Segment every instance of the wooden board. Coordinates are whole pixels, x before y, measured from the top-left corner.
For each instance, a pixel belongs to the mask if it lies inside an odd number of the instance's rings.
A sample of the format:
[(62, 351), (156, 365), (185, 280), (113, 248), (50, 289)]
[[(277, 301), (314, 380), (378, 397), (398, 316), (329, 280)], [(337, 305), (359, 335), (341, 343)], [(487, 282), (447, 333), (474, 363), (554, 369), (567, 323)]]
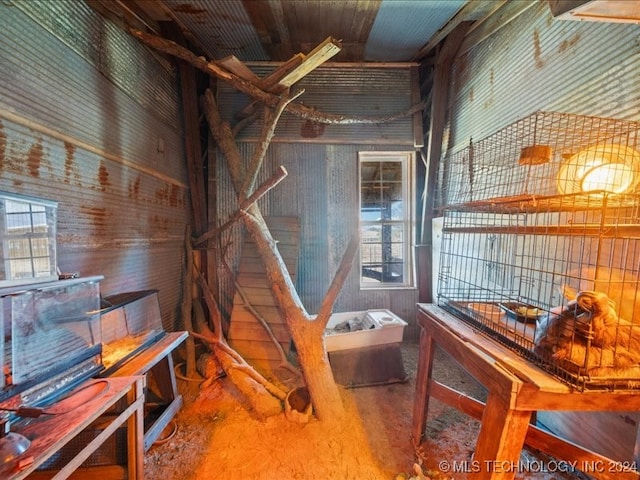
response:
[[(244, 241), (237, 276), (237, 282), (251, 307), (256, 310), (267, 323), (285, 352), (289, 353), (291, 342), (290, 335), (273, 297), (262, 260), (248, 235)], [(252, 360), (278, 360), (280, 355), (264, 328), (245, 304), (244, 298), (237, 291), (234, 297), (229, 331), (227, 336), (230, 345), (240, 353), (250, 364)], [(299, 222), (296, 217), (266, 217), (265, 220), (273, 237), (278, 243), (278, 248), (293, 282), (295, 283), (298, 262)]]
[(634, 454), (634, 449), (638, 432), (639, 412), (603, 412), (539, 411), (537, 415), (537, 423), (557, 435), (581, 446), (615, 460), (630, 462), (635, 461)]

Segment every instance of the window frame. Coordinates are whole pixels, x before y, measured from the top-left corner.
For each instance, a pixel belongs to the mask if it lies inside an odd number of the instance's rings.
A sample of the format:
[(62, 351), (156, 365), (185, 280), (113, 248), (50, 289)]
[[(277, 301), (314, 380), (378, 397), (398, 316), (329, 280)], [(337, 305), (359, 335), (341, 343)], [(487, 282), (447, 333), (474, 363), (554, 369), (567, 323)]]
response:
[[(58, 280), (56, 242), (57, 202), (38, 198), (4, 192), (0, 192), (0, 263), (0, 287), (21, 285)], [(20, 252), (16, 245), (21, 242), (26, 246), (25, 252)], [(12, 204), (16, 205), (22, 205), (23, 209), (13, 210), (7, 207)], [(47, 270), (35, 266), (40, 262), (47, 265)], [(23, 263), (23, 268), (14, 268), (14, 262)], [(12, 223), (11, 218), (22, 218), (22, 222)], [(24, 231), (11, 232), (21, 227)]]
[[(366, 151), (358, 153), (358, 216), (360, 251), (358, 258), (359, 286), (361, 290), (396, 289), (415, 289), (414, 241), (415, 229), (415, 203), (412, 198), (415, 191), (415, 177), (414, 173), (415, 151)], [(363, 220), (362, 216), (363, 202), (362, 194), (363, 188), (363, 178), (362, 165), (366, 162), (400, 162), (402, 174), (402, 191), (403, 213), (402, 218), (397, 220), (386, 219), (370, 220)], [(403, 278), (401, 282), (383, 282), (363, 281), (363, 254), (365, 250), (365, 245), (362, 234), (363, 228), (367, 226), (381, 226), (384, 225), (401, 225), (403, 229), (403, 243), (402, 247), (403, 259)]]

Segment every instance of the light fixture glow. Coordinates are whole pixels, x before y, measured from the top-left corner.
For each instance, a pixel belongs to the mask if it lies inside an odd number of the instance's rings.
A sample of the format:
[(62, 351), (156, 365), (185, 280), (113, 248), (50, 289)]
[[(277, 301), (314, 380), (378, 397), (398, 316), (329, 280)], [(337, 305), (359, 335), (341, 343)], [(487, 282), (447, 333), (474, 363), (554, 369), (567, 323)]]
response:
[(561, 164), (557, 178), (557, 186), (560, 193), (566, 194), (589, 192), (626, 193), (636, 188), (640, 182), (640, 153), (633, 149), (620, 144), (601, 144), (580, 151)]

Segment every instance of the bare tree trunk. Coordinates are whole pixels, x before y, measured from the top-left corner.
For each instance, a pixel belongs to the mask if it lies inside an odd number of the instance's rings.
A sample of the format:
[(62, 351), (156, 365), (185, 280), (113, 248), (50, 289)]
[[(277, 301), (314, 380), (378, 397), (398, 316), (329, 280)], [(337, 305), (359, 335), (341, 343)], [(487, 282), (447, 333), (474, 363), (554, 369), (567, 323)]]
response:
[(263, 260), (272, 291), (290, 332), (298, 354), (299, 360), (310, 395), (316, 416), (321, 420), (338, 420), (343, 416), (344, 410), (339, 390), (335, 382), (324, 344), (323, 335), (327, 319), (312, 319), (306, 311), (297, 293), (265, 221), (257, 208), (253, 208), (243, 217), (246, 226)]
[[(321, 420), (341, 419), (344, 412), (339, 390), (335, 382), (324, 345), (323, 335), (328, 317), (312, 319), (306, 311), (298, 295), (274, 240), (259, 209), (256, 204), (252, 204), (245, 210), (241, 210), (242, 218), (248, 233), (252, 238), (263, 261), (275, 300), (293, 338), (316, 415)], [(212, 134), (227, 160), (228, 168), (240, 204), (252, 193), (242, 187), (251, 188), (252, 181), (247, 181), (247, 173), (242, 164), (240, 155), (228, 124), (221, 120), (213, 94), (207, 90), (203, 105)], [(277, 114), (264, 116), (271, 119), (271, 123), (263, 128), (263, 137), (260, 150), (260, 156), (252, 158), (250, 177), (261, 166), (266, 149), (266, 145), (272, 136), (278, 116)], [(278, 103), (277, 112), (282, 111), (292, 98), (283, 96)]]

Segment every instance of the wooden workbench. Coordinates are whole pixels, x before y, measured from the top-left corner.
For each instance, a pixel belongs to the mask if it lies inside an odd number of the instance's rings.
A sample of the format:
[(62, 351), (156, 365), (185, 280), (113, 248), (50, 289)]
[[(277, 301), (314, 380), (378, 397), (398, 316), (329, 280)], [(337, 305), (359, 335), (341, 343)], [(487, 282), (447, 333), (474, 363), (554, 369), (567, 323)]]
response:
[[(74, 408), (62, 411), (54, 415), (43, 415), (29, 422), (26, 427), (14, 430), (29, 439), (32, 443), (25, 452), (14, 460), (0, 466), (0, 479), (17, 480), (25, 478), (46, 478), (60, 480), (70, 477), (92, 453), (96, 451), (120, 427), (127, 426), (127, 461), (125, 477), (129, 480), (140, 480), (144, 479), (143, 448), (143, 413), (145, 378), (140, 376), (88, 380), (73, 391), (84, 396), (82, 403), (75, 404)], [(55, 472), (35, 471), (96, 421), (101, 421), (102, 431), (83, 448), (61, 469)], [(87, 468), (78, 478), (114, 478), (102, 467), (99, 477), (93, 476)], [(122, 479), (123, 472), (121, 467), (116, 475)], [(53, 405), (50, 410), (56, 410)]]
[[(531, 424), (532, 413), (541, 410), (589, 411), (640, 411), (640, 390), (589, 390), (578, 392), (485, 335), (479, 333), (466, 323), (435, 305), (419, 303), (417, 319), (420, 329), (420, 351), (416, 383), (416, 395), (414, 403), (412, 437), (416, 447), (421, 443), (427, 418), (429, 397), (435, 398), (481, 420), (481, 428), (478, 436), (472, 463), (469, 463), (469, 479), (513, 479), (519, 464), (522, 447), (526, 444), (550, 454), (557, 459), (574, 462), (578, 470), (589, 470), (589, 475), (602, 479), (631, 480), (640, 478), (638, 471), (629, 471), (628, 467), (636, 467), (636, 463), (632, 461), (622, 464), (566, 441)], [(488, 394), (485, 404), (434, 380), (432, 376), (432, 365), (436, 346), (445, 351), (462, 367), (486, 387)]]

